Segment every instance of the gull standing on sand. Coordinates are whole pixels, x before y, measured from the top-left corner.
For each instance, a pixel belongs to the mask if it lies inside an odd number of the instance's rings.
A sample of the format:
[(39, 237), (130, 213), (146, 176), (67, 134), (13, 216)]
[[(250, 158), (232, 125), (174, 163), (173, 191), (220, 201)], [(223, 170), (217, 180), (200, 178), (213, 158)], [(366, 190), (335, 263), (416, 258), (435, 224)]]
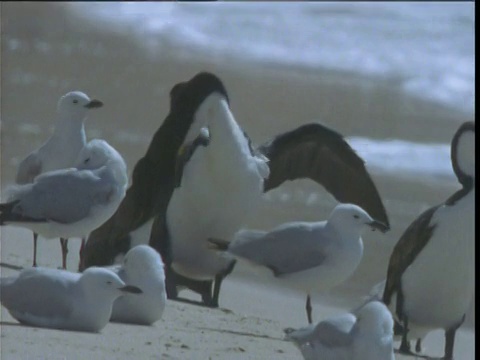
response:
[[(7, 203), (0, 204), (0, 225), (13, 225), (27, 228), (47, 238), (56, 238), (83, 237), (106, 221), (116, 210), (125, 195), (128, 180), (126, 164), (120, 154), (104, 140), (93, 139), (82, 150), (78, 156), (76, 168), (51, 171), (37, 176), (32, 184), (14, 185), (10, 190), (10, 195)], [(66, 265), (66, 252), (63, 256)]]
[(306, 307), (308, 322), (312, 324), (310, 294), (314, 291), (327, 290), (343, 282), (350, 277), (359, 265), (363, 255), (363, 242), (360, 234), (366, 224), (375, 229), (385, 230), (385, 226), (372, 218), (361, 208), (352, 204), (339, 204), (334, 208), (327, 221), (315, 222), (292, 222), (283, 224), (270, 231), (244, 230), (237, 232), (231, 242), (221, 239), (210, 239), (211, 248), (222, 251), (241, 260), (245, 260), (252, 265), (268, 268), (280, 282), (294, 288), (307, 292)]
[(356, 203), (388, 227), (388, 218), (377, 190), (367, 171), (363, 162), (339, 133), (319, 123), (306, 124), (277, 136), (261, 146), (254, 148), (249, 138), (236, 121), (231, 111), (229, 96), (221, 80), (212, 73), (201, 72), (188, 81), (175, 84), (170, 93), (170, 112), (154, 136), (145, 155), (137, 163), (133, 172), (133, 182), (116, 214), (106, 223), (90, 234), (85, 250), (85, 266), (111, 264), (119, 253), (125, 253), (132, 244), (146, 241), (160, 253), (165, 263), (167, 296), (177, 299), (177, 286), (186, 286), (202, 295), (203, 304), (213, 307), (217, 306), (221, 282), (233, 268), (234, 262), (231, 257), (219, 255), (208, 249), (206, 239), (213, 237), (229, 239), (246, 223), (249, 216), (256, 211), (264, 193), (279, 186), (288, 180), (310, 178), (326, 188), (340, 202)]
[(456, 331), (462, 324), (472, 299), (475, 287), (475, 130), (475, 122), (464, 122), (456, 132), (451, 142), (451, 158), (453, 169), (462, 187), (443, 203), (426, 210), (407, 228), (396, 245), (390, 259), (383, 299), (403, 328), (403, 334), (400, 352), (411, 354), (408, 337), (415, 339), (423, 338), (430, 330), (441, 328), (445, 330), (445, 350), (444, 359), (453, 359), (453, 350)]
[(99, 332), (109, 321), (114, 300), (125, 293), (140, 294), (141, 290), (135, 286), (127, 285), (112, 271), (102, 268), (91, 267), (82, 273), (75, 273), (62, 270), (37, 267), (22, 270), (18, 276), (0, 278), (0, 285), (1, 303), (17, 321), (23, 324), (40, 327), (91, 332)]
[(286, 334), (285, 339), (294, 342), (300, 350), (305, 360), (394, 360), (393, 341), (393, 319), (387, 307), (379, 301), (373, 301), (366, 304), (353, 313), (346, 313), (297, 330), (289, 328), (284, 330)]
[(166, 300), (165, 280), (164, 265), (159, 253), (148, 245), (138, 245), (129, 250), (123, 260), (123, 264), (114, 266), (107, 268), (113, 271), (126, 283), (136, 286), (142, 290), (142, 294), (138, 295), (126, 295), (115, 300), (112, 312), (111, 321), (117, 322), (150, 325), (160, 319), (165, 308)]
[[(87, 95), (79, 91), (72, 91), (61, 97), (58, 103), (57, 110), (58, 116), (55, 125), (54, 133), (42, 146), (28, 155), (19, 165), (16, 176), (16, 183), (20, 185), (32, 183), (37, 176), (45, 172), (73, 167), (78, 157), (79, 153), (86, 143), (86, 138), (84, 124), (89, 109), (99, 108), (104, 104), (100, 101), (95, 99), (91, 100)], [(36, 260), (37, 240), (38, 234), (34, 232), (33, 237), (34, 243), (33, 266), (37, 266)], [(61, 238), (62, 254), (66, 253), (67, 249), (67, 239)], [(63, 261), (63, 267), (65, 268), (65, 264)]]

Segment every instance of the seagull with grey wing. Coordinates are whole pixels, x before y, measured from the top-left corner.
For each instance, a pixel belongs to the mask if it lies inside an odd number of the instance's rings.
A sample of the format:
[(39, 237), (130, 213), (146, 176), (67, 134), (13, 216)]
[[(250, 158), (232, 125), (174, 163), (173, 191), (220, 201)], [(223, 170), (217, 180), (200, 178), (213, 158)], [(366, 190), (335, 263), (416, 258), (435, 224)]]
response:
[(21, 270), (17, 276), (9, 277), (1, 277), (0, 282), (0, 289), (1, 303), (17, 321), (23, 324), (40, 327), (91, 332), (98, 332), (108, 324), (112, 310), (113, 301), (124, 294), (142, 294), (141, 290), (134, 286), (128, 285), (113, 272), (106, 269), (93, 267), (80, 274), (62, 270), (37, 267)]
[[(98, 108), (104, 104), (98, 100), (89, 98), (85, 93), (78, 91), (72, 91), (62, 96), (58, 103), (57, 110), (58, 116), (55, 125), (55, 130), (51, 137), (39, 148), (31, 153), (23, 160), (20, 163), (17, 170), (16, 183), (20, 185), (32, 183), (37, 176), (43, 173), (55, 170), (69, 168), (74, 166), (80, 152), (86, 144), (86, 138), (84, 124), (88, 110)], [(60, 238), (62, 250), (62, 266), (66, 269), (66, 261), (67, 245), (68, 239), (64, 238)], [(34, 248), (33, 261), (33, 266), (37, 265), (36, 259), (38, 234), (34, 232), (33, 235)]]
[(230, 98), (222, 81), (213, 73), (201, 72), (188, 81), (175, 84), (170, 93), (170, 112), (154, 136), (144, 157), (138, 161), (133, 172), (132, 185), (115, 215), (90, 235), (86, 247), (85, 266), (112, 264), (117, 255), (124, 253), (135, 243), (147, 242), (161, 253), (165, 263), (167, 293), (169, 298), (177, 298), (177, 287), (185, 285), (201, 294), (203, 303), (210, 306), (217, 306), (221, 282), (234, 267), (234, 259), (214, 252), (206, 247), (206, 239), (211, 238), (230, 239), (246, 223), (247, 217), (259, 207), (263, 193), (280, 186), (284, 181), (305, 178), (310, 178), (323, 186), (340, 202), (354, 203), (362, 207), (375, 219), (389, 227), (388, 217), (376, 188), (367, 171), (363, 162), (339, 133), (321, 124), (315, 123), (303, 125), (283, 134), (256, 148), (237, 122), (230, 108)]
[(37, 176), (32, 184), (18, 185), (13, 185), (9, 190), (8, 202), (0, 204), (0, 226), (9, 225), (27, 228), (47, 238), (56, 238), (83, 237), (106, 221), (116, 210), (125, 195), (128, 179), (125, 161), (117, 151), (105, 141), (100, 139), (92, 139), (82, 150), (78, 156), (76, 167), (72, 168), (50, 171)]
[[(400, 348), (401, 353), (411, 354), (409, 339), (421, 339), (431, 330), (440, 328), (445, 331), (444, 359), (453, 359), (455, 334), (465, 319), (465, 315), (472, 300), (475, 287), (475, 122), (464, 122), (454, 134), (451, 144), (451, 158), (453, 169), (462, 187), (444, 202), (427, 210), (412, 222), (402, 235), (395, 247), (390, 258), (383, 298), (402, 328), (402, 340)], [(421, 350), (419, 341), (416, 350)]]
[(363, 242), (361, 236), (362, 230), (367, 226), (377, 229), (384, 229), (384, 225), (375, 220), (361, 208), (352, 204), (340, 204), (335, 207), (326, 221), (314, 222), (293, 222), (283, 224), (269, 231), (249, 230), (242, 230), (236, 233), (231, 242), (221, 239), (208, 239), (213, 249), (223, 251), (237, 259), (246, 260), (249, 264), (266, 268), (270, 270), (275, 279), (290, 287), (302, 290), (307, 293), (306, 308), (308, 322), (312, 324), (311, 292), (324, 291), (342, 283), (352, 275), (360, 263), (363, 255)]
[(285, 339), (293, 342), (300, 350), (305, 360), (394, 360), (393, 337), (393, 319), (388, 309), (382, 302), (372, 301), (349, 313), (341, 314), (312, 325), (297, 330), (290, 328), (283, 330), (286, 334)]

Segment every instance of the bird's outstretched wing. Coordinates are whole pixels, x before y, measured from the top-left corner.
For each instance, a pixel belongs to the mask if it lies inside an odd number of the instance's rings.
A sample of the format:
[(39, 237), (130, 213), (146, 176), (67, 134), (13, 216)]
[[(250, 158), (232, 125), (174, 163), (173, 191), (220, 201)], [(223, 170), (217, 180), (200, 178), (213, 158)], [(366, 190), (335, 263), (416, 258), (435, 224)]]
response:
[(352, 203), (361, 207), (375, 219), (383, 223), (389, 228), (389, 221), (382, 201), (375, 185), (365, 167), (364, 161), (356, 153), (339, 133), (319, 123), (309, 123), (301, 126), (291, 131), (278, 135), (272, 140), (258, 147), (257, 151), (269, 158), (270, 175), (263, 185), (265, 192), (277, 187), (287, 180), (292, 180), (304, 178), (308, 178), (320, 184), (340, 202), (345, 203)]

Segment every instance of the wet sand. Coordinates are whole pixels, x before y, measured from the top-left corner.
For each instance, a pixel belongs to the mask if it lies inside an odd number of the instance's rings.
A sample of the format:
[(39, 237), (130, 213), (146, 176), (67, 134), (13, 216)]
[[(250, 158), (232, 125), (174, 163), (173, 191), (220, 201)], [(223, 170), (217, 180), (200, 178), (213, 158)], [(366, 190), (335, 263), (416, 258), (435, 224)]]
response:
[[(135, 40), (115, 31), (108, 31), (100, 25), (93, 26), (65, 11), (66, 4), (2, 3), (1, 8), (2, 44), (1, 69), (1, 192), (14, 180), (17, 163), (29, 152), (37, 147), (50, 135), (57, 98), (69, 90), (79, 89), (104, 102), (105, 107), (91, 114), (86, 124), (88, 138), (102, 137), (122, 153), (130, 170), (146, 150), (152, 134), (161, 124), (168, 111), (168, 93), (175, 83), (186, 80), (201, 70), (213, 71), (223, 80), (229, 92), (235, 117), (255, 143), (261, 143), (276, 134), (307, 122), (319, 120), (347, 136), (366, 136), (380, 139), (399, 138), (412, 141), (449, 143), (459, 123), (469, 118), (462, 113), (401, 94), (393, 80), (377, 81), (360, 77), (352, 82), (350, 74), (270, 66), (246, 65), (220, 58), (209, 59), (188, 57), (188, 49), (180, 49), (166, 43), (159, 54), (150, 57)], [(300, 359), (301, 355), (292, 344), (283, 341), (283, 328), (305, 326), (304, 296), (269, 284), (267, 279), (252, 279), (247, 269), (238, 267), (226, 281), (220, 297), (221, 309), (210, 309), (169, 301), (164, 318), (152, 327), (135, 327), (111, 323), (98, 335), (29, 328), (17, 324), (3, 307), (1, 322), (1, 359), (47, 358), (52, 359), (101, 358), (220, 359)], [(423, 210), (444, 200), (460, 186), (450, 182), (408, 180), (372, 173), (389, 215), (393, 230), (386, 234), (367, 232), (364, 237), (365, 254), (361, 264), (351, 279), (328, 294), (314, 296), (314, 317), (316, 321), (358, 305), (373, 285), (384, 278), (390, 253), (403, 231)], [(335, 203), (330, 195), (309, 180), (291, 182), (268, 193), (260, 210), (249, 221), (249, 226), (267, 229), (286, 221), (300, 220), (313, 221), (325, 218)], [(4, 226), (1, 230), (1, 263), (23, 267), (30, 266), (32, 259), (31, 232)], [(456, 360), (474, 359), (473, 311), (457, 337)], [(58, 239), (39, 242), (39, 265), (57, 267), (61, 261)], [(443, 334), (438, 330), (427, 337), (425, 344), (427, 354), (438, 356), (443, 353)], [(77, 270), (79, 239), (70, 241), (69, 270)], [(0, 272), (3, 277), (17, 272), (2, 265)], [(318, 199), (306, 207), (307, 200), (312, 193), (318, 194)], [(181, 295), (196, 299), (195, 295), (183, 291)]]

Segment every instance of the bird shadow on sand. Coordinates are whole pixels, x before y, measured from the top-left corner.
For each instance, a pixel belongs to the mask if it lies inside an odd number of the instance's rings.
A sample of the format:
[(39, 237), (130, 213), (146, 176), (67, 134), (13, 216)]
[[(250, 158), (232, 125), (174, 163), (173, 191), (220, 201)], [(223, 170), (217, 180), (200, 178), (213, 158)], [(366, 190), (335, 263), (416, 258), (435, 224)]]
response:
[(20, 323), (7, 321), (0, 321), (0, 327), (6, 326), (10, 326), (25, 327), (29, 327), (25, 325)]
[(8, 269), (20, 271), (24, 269), (23, 267), (16, 265), (0, 262), (0, 267), (4, 268), (8, 268)]
[(414, 354), (409, 354), (401, 353), (398, 349), (394, 349), (394, 353), (400, 355), (410, 358), (415, 359), (435, 360), (442, 360), (443, 358), (432, 357), (426, 356), (428, 355)]
[(220, 329), (205, 327), (198, 327), (198, 329), (222, 333), (226, 333), (234, 335), (246, 336), (250, 337), (259, 338), (278, 341), (286, 341), (282, 338), (279, 338), (273, 337), (266, 335), (257, 334), (246, 332), (237, 331), (224, 329)]

